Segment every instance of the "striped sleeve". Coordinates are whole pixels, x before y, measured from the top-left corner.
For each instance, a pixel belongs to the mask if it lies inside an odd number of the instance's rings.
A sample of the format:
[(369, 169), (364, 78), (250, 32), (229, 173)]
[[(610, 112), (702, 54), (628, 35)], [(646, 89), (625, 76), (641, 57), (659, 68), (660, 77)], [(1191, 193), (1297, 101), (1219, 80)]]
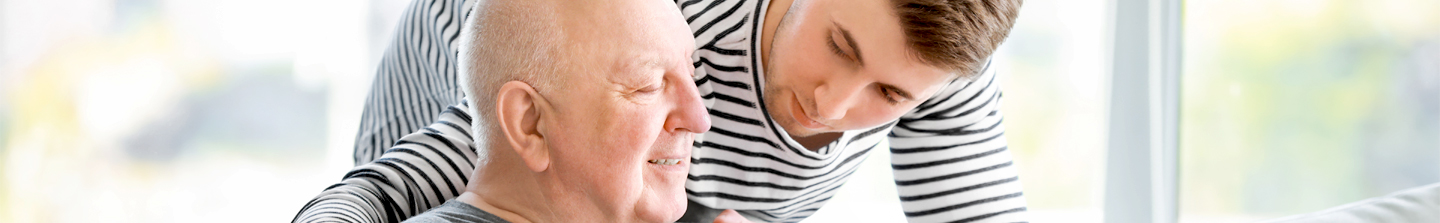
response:
[(1001, 91), (995, 69), (988, 65), (973, 81), (957, 80), (909, 113), (901, 117), (890, 136), (893, 170), (904, 213), (911, 222), (1025, 222), (1026, 204), (1012, 155), (1006, 144), (1000, 109)]
[(356, 138), (353, 159), (355, 165), (362, 165), (376, 159), (402, 136), (419, 130), (432, 121), (448, 106), (460, 103), (463, 95), (456, 81), (457, 68), (456, 61), (457, 52), (456, 43), (461, 28), (460, 24), (469, 13), (473, 0), (412, 0), (401, 16), (394, 31), (390, 44), (383, 54), (366, 100)]
[(465, 186), (478, 158), (469, 134), (471, 117), (466, 113), (466, 105), (462, 104), (444, 109), (438, 116), (435, 122), (416, 132), (400, 138), (376, 160), (358, 166), (344, 176), (341, 182), (328, 187), (305, 205), (291, 222), (359, 222), (396, 223), (425, 211), (459, 195)]

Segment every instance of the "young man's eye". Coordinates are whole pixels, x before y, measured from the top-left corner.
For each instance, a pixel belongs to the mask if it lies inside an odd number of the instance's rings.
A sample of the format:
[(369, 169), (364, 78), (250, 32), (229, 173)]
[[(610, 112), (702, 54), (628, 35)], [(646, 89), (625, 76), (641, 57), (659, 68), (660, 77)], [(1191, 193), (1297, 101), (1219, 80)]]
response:
[(849, 60), (854, 60), (842, 49), (841, 49), (837, 42), (836, 42), (833, 34), (826, 38), (828, 38), (828, 43), (829, 47), (834, 54), (842, 58)]
[(899, 95), (892, 89), (887, 87), (879, 87), (879, 92), (883, 98), (885, 98), (888, 103), (892, 104), (898, 104), (901, 100)]

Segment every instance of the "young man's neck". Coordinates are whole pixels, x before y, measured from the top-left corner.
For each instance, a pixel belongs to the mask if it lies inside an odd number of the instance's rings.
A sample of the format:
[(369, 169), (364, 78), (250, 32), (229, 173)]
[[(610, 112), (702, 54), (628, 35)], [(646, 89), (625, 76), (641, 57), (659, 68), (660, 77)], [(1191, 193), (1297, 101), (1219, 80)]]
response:
[(761, 47), (759, 55), (762, 62), (769, 63), (768, 58), (770, 54), (771, 45), (773, 42), (774, 36), (781, 21), (792, 5), (794, 0), (772, 0), (767, 4), (761, 31)]
[[(777, 32), (778, 28), (785, 16), (792, 7), (794, 0), (771, 0), (766, 7), (766, 11), (761, 32), (761, 47), (759, 55), (762, 62), (769, 63), (769, 58), (774, 38)], [(837, 133), (822, 133), (817, 135), (805, 136), (790, 135), (795, 140), (807, 149), (813, 151), (818, 151), (819, 148), (828, 144), (839, 138), (843, 134)], [(765, 66), (774, 66), (769, 64), (765, 64)]]

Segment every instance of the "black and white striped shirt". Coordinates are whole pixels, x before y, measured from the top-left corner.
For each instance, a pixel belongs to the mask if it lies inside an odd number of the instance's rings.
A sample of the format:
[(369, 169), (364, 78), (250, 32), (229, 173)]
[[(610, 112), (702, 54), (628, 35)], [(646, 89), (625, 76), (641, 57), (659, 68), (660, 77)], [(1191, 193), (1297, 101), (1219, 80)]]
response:
[[(825, 204), (871, 152), (889, 152), (904, 213), (911, 222), (1026, 222), (1022, 188), (1005, 140), (999, 105), (1000, 93), (994, 69), (987, 68), (974, 80), (957, 80), (897, 120), (880, 126), (844, 132), (840, 139), (816, 151), (807, 150), (792, 139), (766, 115), (762, 96), (763, 74), (756, 52), (766, 1), (754, 0), (686, 0), (676, 1), (696, 37), (696, 83), (712, 118), (712, 130), (697, 137), (686, 191), (692, 201), (717, 209), (735, 209), (755, 221), (794, 222), (809, 216)], [(357, 168), (340, 183), (331, 187), (306, 206), (296, 218), (297, 222), (335, 221), (390, 222), (417, 214), (459, 194), (466, 181), (467, 173), (473, 170), (474, 153), (444, 152), (448, 148), (468, 146), (469, 119), (462, 105), (445, 110), (429, 128), (419, 128), (420, 123), (430, 123), (421, 113), (444, 104), (462, 104), (455, 82), (454, 47), (460, 22), (468, 12), (468, 1), (418, 0), (407, 10), (395, 40), (384, 58), (367, 105), (356, 148)], [(398, 132), (419, 131), (400, 139), (394, 148), (381, 152)], [(428, 149), (399, 150), (420, 145)]]
[(358, 166), (345, 175), (342, 181), (327, 188), (305, 205), (291, 222), (374, 222), (397, 223), (437, 206), (463, 193), (465, 186), (478, 158), (470, 133), (471, 116), (467, 115), (468, 105), (462, 101), (460, 105), (448, 107), (438, 114), (433, 123), (416, 132), (397, 139), (392, 147), (384, 151), (382, 156)]

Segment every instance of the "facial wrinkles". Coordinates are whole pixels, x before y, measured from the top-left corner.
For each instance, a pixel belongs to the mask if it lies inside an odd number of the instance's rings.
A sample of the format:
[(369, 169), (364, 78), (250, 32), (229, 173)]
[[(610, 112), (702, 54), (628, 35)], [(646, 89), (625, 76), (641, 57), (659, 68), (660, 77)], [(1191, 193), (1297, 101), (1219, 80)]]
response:
[(615, 71), (621, 77), (611, 78), (623, 95), (633, 103), (640, 104), (648, 104), (655, 103), (659, 96), (665, 93), (668, 84), (665, 80), (663, 68), (660, 67), (660, 63), (656, 60), (656, 56), (630, 56), (637, 59), (618, 67), (621, 67)]
[(674, 145), (674, 136), (661, 129), (668, 109), (664, 108), (672, 101), (662, 99), (661, 94), (666, 94), (665, 98), (672, 98), (673, 91), (662, 89), (652, 93), (648, 97), (656, 99), (647, 101), (653, 103), (641, 103), (623, 102), (627, 106), (619, 106), (621, 117), (631, 117), (616, 124), (622, 128), (602, 133), (614, 136), (609, 138), (622, 141), (616, 144), (631, 146), (626, 152), (631, 152), (637, 154), (622, 161), (628, 164), (623, 171), (634, 171), (624, 177), (632, 177), (629, 182), (636, 183), (635, 187), (625, 188), (627, 192), (616, 198), (622, 205), (620, 211), (631, 214), (630, 218), (640, 221), (646, 216), (656, 214), (648, 212), (664, 210), (646, 209), (644, 202), (653, 202), (664, 203), (664, 201), (653, 201), (649, 199), (667, 199), (672, 196), (658, 194), (662, 192), (674, 192), (663, 188), (665, 181), (652, 181), (648, 179), (652, 174), (646, 157), (658, 151), (669, 149)]
[[(601, 139), (597, 144), (608, 145), (611, 153), (625, 153), (625, 155), (599, 154), (590, 158), (609, 157), (603, 161), (612, 164), (608, 178), (595, 178), (597, 185), (608, 183), (612, 184), (605, 190), (585, 190), (592, 199), (592, 206), (604, 209), (605, 215), (613, 221), (631, 221), (656, 215), (647, 212), (661, 211), (639, 204), (645, 202), (672, 203), (667, 200), (670, 195), (658, 195), (677, 191), (659, 189), (660, 185), (654, 185), (645, 179), (648, 165), (643, 159), (655, 149), (669, 149), (668, 145), (674, 143), (674, 136), (665, 133), (660, 129), (666, 116), (663, 112), (666, 102), (677, 95), (673, 90), (676, 86), (663, 86), (665, 57), (684, 55), (665, 50), (672, 48), (683, 49), (689, 48), (694, 44), (672, 44), (680, 47), (658, 47), (653, 43), (658, 39), (668, 43), (673, 42), (675, 37), (690, 38), (686, 32), (673, 32), (673, 36), (658, 36), (659, 32), (650, 32), (646, 29), (681, 31), (686, 30), (673, 28), (681, 27), (678, 12), (673, 16), (677, 26), (664, 29), (641, 26), (655, 23), (633, 23), (604, 26), (608, 30), (588, 32), (586, 48), (594, 50), (584, 54), (598, 63), (591, 63), (594, 72), (585, 72), (601, 78), (589, 83), (599, 83), (607, 98), (599, 100), (610, 104), (604, 105), (611, 114), (589, 117), (608, 120), (601, 123), (608, 127), (589, 133)], [(624, 18), (601, 18), (596, 21), (589, 21), (582, 26), (595, 27), (599, 22), (614, 23), (627, 23)], [(631, 94), (635, 89), (660, 87), (651, 93)], [(597, 146), (592, 144), (579, 146)]]
[[(560, 187), (556, 192), (564, 197), (551, 198), (560, 206), (550, 208), (559, 212), (557, 216), (560, 222), (580, 221), (592, 221), (598, 219), (615, 220), (614, 212), (606, 209), (614, 205), (605, 202), (611, 200), (607, 191), (623, 182), (607, 183), (595, 178), (604, 178), (595, 171), (613, 169), (618, 163), (599, 161), (603, 160), (614, 161), (615, 156), (626, 154), (625, 148), (600, 134), (615, 128), (615, 120), (605, 117), (617, 117), (622, 114), (614, 106), (609, 94), (598, 94), (606, 90), (604, 78), (608, 73), (593, 67), (598, 62), (609, 62), (608, 56), (598, 54), (613, 52), (594, 43), (605, 40), (592, 38), (598, 36), (594, 30), (574, 21), (581, 20), (594, 20), (593, 14), (576, 10), (574, 5), (564, 7), (566, 17), (562, 22), (567, 30), (564, 37), (573, 41), (566, 52), (559, 55), (571, 57), (572, 64), (560, 78), (569, 78), (572, 84), (567, 86), (556, 86), (555, 95), (566, 95), (562, 98), (554, 98), (553, 103), (557, 114), (552, 116), (554, 121), (546, 124), (556, 133), (545, 136), (551, 146), (552, 166), (555, 172), (554, 179)], [(600, 24), (606, 21), (596, 20)]]

